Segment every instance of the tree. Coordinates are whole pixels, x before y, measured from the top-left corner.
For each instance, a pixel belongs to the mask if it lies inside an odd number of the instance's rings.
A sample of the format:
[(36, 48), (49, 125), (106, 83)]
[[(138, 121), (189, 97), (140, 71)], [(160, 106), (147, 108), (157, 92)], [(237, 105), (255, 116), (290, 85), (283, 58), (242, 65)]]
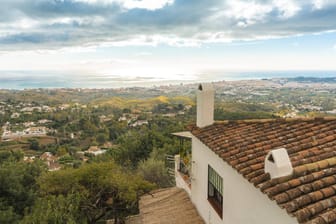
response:
[(28, 139), (28, 140), (30, 143), (30, 149), (35, 150), (39, 150), (40, 148), (39, 142), (35, 139), (34, 138), (32, 139)]
[(168, 174), (164, 161), (155, 159), (156, 158), (151, 157), (150, 158), (144, 161), (140, 162), (138, 168), (138, 172), (142, 175), (144, 179), (152, 183), (154, 183), (160, 188), (162, 188), (172, 186), (172, 180), (170, 176)]
[(107, 138), (108, 138), (106, 134), (100, 133), (99, 133), (96, 138), (96, 142), (97, 141), (99, 145), (103, 145), (107, 140)]
[(130, 162), (133, 167), (136, 167), (139, 161), (144, 160), (148, 158), (152, 150), (152, 137), (151, 139), (150, 132), (144, 128), (140, 131), (130, 131), (124, 134), (118, 138), (118, 142), (120, 146), (118, 150), (117, 158), (117, 162), (118, 161), (122, 164), (126, 162)]
[(111, 121), (107, 123), (108, 127), (108, 131), (110, 140), (115, 140), (126, 131), (127, 127), (127, 124), (123, 122)]
[(61, 170), (57, 172), (50, 172), (43, 175), (38, 182), (41, 190), (41, 194), (46, 196), (51, 195), (57, 196), (62, 195), (66, 197), (74, 192), (78, 192), (80, 195), (79, 208), (81, 213), (86, 219), (87, 223), (96, 223), (99, 221), (112, 218), (116, 220), (121, 219), (137, 211), (137, 203), (140, 196), (145, 193), (153, 189), (154, 185), (142, 179), (141, 176), (127, 172), (113, 162), (103, 162), (101, 163), (94, 163), (84, 165), (77, 169), (71, 169)]
[(90, 120), (83, 118), (82, 117), (79, 121), (79, 126), (81, 131), (82, 129), (86, 135), (93, 135), (97, 132), (97, 128)]
[(122, 111), (122, 113), (131, 113), (131, 110), (128, 108), (124, 108)]
[(13, 151), (3, 150), (5, 151), (0, 151), (0, 164), (6, 162), (10, 162), (8, 161), (15, 162), (20, 161), (23, 157), (23, 152), (21, 151)]
[(69, 194), (65, 196), (61, 195), (56, 196), (50, 195), (37, 199), (32, 209), (31, 213), (26, 215), (20, 224), (50, 223), (51, 224), (61, 224), (65, 223), (70, 224), (82, 223), (83, 224), (87, 223), (84, 214), (80, 210), (80, 206), (81, 196), (77, 193), (72, 193), (74, 194)]
[(21, 217), (17, 214), (15, 212), (13, 207), (0, 204), (0, 223), (17, 223), (20, 218)]
[(67, 154), (67, 149), (64, 147), (58, 147), (57, 150), (57, 155), (59, 156), (63, 156)]
[(33, 163), (29, 163), (15, 162), (9, 160), (0, 164), (0, 223), (15, 223), (14, 220), (17, 220), (23, 216), (25, 209), (29, 209), (33, 204), (37, 193), (37, 189), (36, 178), (45, 171), (45, 167), (39, 160)]

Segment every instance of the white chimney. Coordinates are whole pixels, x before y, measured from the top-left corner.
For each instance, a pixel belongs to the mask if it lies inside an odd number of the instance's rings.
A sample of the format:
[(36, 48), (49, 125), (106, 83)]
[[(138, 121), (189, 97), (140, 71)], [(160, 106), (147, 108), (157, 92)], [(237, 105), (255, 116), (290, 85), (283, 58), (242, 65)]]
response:
[(293, 168), (286, 149), (284, 148), (280, 148), (278, 149), (272, 150), (266, 155), (265, 160), (265, 173), (269, 173), (271, 177), (271, 179), (290, 175), (293, 171)]
[(214, 90), (212, 84), (200, 84), (197, 91), (197, 126), (201, 128), (210, 125), (214, 123)]

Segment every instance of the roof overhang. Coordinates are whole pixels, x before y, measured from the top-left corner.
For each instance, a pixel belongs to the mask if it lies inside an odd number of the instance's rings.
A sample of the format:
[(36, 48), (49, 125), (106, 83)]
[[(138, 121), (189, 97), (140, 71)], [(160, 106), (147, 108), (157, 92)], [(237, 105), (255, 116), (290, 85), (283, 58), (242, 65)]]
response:
[(173, 135), (179, 137), (191, 139), (193, 135), (190, 133), (192, 132), (186, 131), (182, 132), (180, 132), (170, 133)]

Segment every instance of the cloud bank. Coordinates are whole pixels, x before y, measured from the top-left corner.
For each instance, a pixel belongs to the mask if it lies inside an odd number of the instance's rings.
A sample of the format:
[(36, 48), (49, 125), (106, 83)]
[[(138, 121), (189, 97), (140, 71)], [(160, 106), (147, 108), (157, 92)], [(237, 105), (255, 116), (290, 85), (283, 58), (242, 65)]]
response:
[(216, 0), (67, 0), (2, 0), (0, 11), (0, 51), (30, 49), (57, 49), (72, 46), (100, 46), (154, 45), (164, 44), (176, 46), (198, 46), (205, 43), (231, 42), (237, 40), (256, 40), (332, 31), (336, 31), (336, 1), (331, 0)]

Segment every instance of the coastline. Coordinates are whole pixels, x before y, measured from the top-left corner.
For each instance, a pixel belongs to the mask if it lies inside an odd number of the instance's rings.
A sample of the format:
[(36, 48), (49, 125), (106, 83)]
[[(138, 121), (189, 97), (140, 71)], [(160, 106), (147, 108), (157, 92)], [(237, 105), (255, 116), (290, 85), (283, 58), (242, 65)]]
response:
[(64, 74), (60, 76), (59, 74), (48, 74), (44, 75), (39, 73), (37, 74), (24, 74), (26, 73), (8, 75), (2, 76), (0, 71), (0, 89), (20, 90), (27, 89), (49, 88), (53, 89), (64, 88), (81, 88), (104, 89), (110, 88), (114, 89), (119, 88), (142, 87), (150, 87), (166, 85), (192, 84), (202, 82), (236, 81), (238, 81), (272, 79), (291, 79), (300, 77), (311, 78), (332, 78), (336, 77), (336, 71), (271, 71), (269, 72), (262, 71), (258, 72), (232, 72), (208, 75), (201, 74), (197, 75), (195, 79), (168, 79), (170, 78), (161, 79), (154, 77), (114, 77), (90, 75), (78, 75)]

